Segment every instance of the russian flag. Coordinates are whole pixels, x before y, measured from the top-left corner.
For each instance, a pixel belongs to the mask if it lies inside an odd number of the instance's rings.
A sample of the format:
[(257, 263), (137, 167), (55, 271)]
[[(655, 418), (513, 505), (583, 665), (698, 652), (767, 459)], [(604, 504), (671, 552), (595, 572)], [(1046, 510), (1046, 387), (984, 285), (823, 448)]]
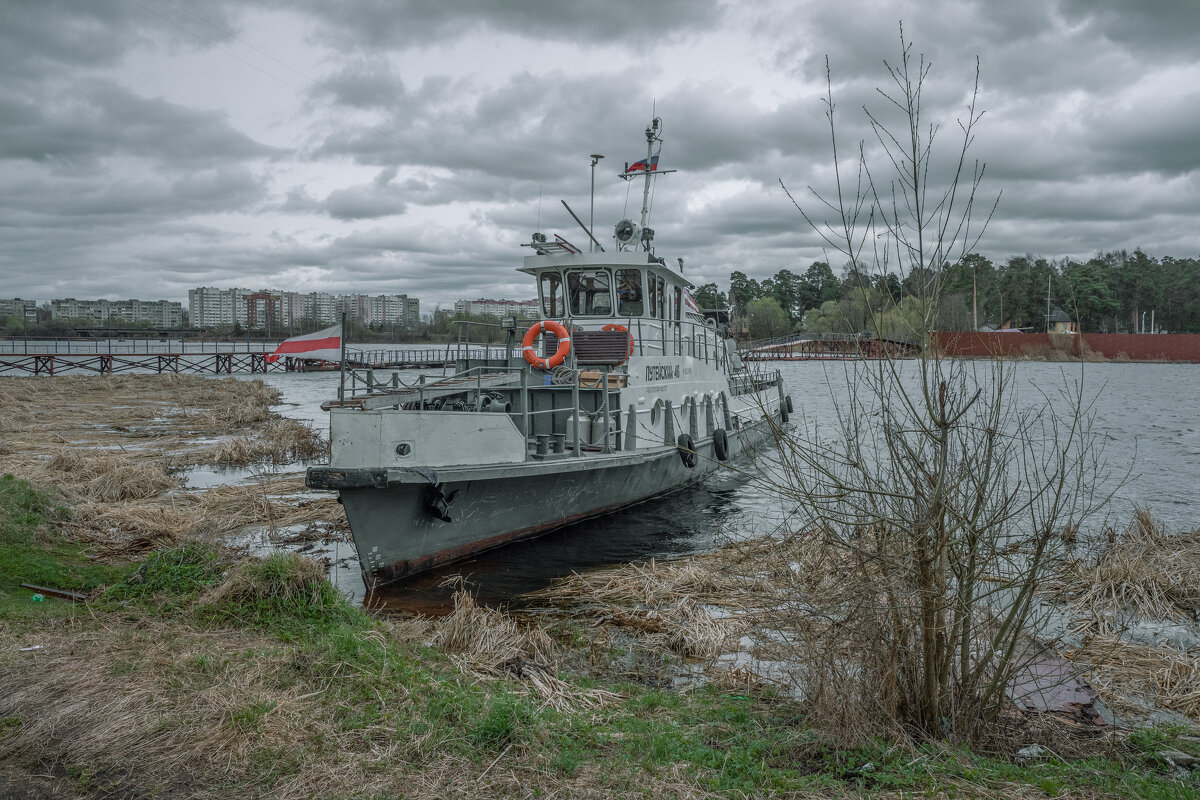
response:
[(648, 167), (646, 161), (642, 160), (629, 165), (626, 171), (628, 174), (637, 171), (656, 171), (659, 159), (657, 154), (650, 159)]
[(273, 353), (265, 357), (266, 362), (272, 363), (285, 355), (299, 358), (339, 362), (341, 357), (341, 341), (342, 333), (340, 324), (320, 331), (287, 339), (278, 345)]

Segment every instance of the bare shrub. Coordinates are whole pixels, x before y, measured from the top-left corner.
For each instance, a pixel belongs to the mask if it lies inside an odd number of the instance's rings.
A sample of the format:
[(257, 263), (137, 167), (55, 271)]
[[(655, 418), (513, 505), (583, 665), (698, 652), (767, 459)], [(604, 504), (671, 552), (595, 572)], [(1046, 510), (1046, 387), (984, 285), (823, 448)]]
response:
[[(796, 614), (814, 620), (809, 632), (826, 655), (805, 677), (805, 691), (825, 709), (848, 708), (917, 737), (977, 739), (999, 715), (1014, 672), (1035, 650), (1038, 590), (1061, 561), (1062, 530), (1077, 530), (1098, 506), (1092, 490), (1104, 466), (1094, 445), (1081, 382), (1061, 397), (1043, 395), (1039, 404), (1018, 403), (1012, 367), (999, 360), (966, 362), (942, 358), (924, 346), (919, 359), (905, 363), (886, 358), (847, 367), (848, 394), (831, 432), (809, 424), (780, 437), (780, 464), (772, 488), (800, 509), (802, 528), (816, 530), (829, 561), (844, 571), (840, 590), (818, 603), (797, 603)], [(925, 345), (942, 301), (943, 268), (974, 249), (991, 215), (975, 208), (986, 166), (967, 157), (982, 111), (978, 109), (979, 64), (964, 116), (956, 121), (962, 137), (948, 158), (935, 157), (934, 143), (940, 128), (924, 121), (922, 99), (930, 65), (915, 56), (901, 29), (899, 62), (885, 65), (891, 86), (879, 92), (886, 111), (865, 110), (875, 142), (858, 144), (857, 190), (842, 176), (830, 78), (826, 101), (838, 194), (815, 199), (830, 212), (830, 222), (817, 221), (788, 193), (805, 221), (845, 260), (864, 292), (894, 269), (917, 290), (905, 314), (910, 339)], [(796, 651), (813, 654), (812, 641)], [(871, 320), (882, 337), (882, 319)]]

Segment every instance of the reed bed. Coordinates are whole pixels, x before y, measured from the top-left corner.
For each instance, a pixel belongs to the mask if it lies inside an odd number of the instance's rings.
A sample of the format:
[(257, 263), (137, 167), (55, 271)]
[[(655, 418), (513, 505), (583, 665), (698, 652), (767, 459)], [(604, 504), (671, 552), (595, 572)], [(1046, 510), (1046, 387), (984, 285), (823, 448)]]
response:
[(1091, 685), (1106, 703), (1116, 711), (1139, 717), (1155, 706), (1177, 712), (1200, 724), (1200, 653), (1181, 651), (1175, 648), (1130, 644), (1116, 636), (1093, 636), (1085, 645), (1066, 654), (1073, 663), (1083, 668)]
[(1130, 614), (1145, 619), (1194, 621), (1200, 611), (1200, 531), (1172, 534), (1145, 509), (1139, 509), (1124, 533), (1111, 532), (1108, 544), (1094, 556), (1070, 562), (1060, 582), (1051, 588), (1055, 596), (1068, 602), (1075, 611), (1098, 623), (1121, 614)]
[(478, 679), (493, 680), (505, 678), (520, 680), (519, 684), (547, 705), (559, 710), (584, 707), (595, 708), (618, 699), (618, 695), (602, 690), (576, 687), (561, 680), (555, 674), (559, 654), (554, 642), (545, 631), (538, 627), (521, 625), (510, 615), (478, 605), (468, 592), (461, 588), (453, 595), (454, 609), (451, 614), (433, 622), (432, 643), (451, 655), (461, 671)]
[(277, 417), (266, 421), (263, 425), (257, 427), (252, 435), (228, 439), (199, 455), (200, 463), (209, 463), (225, 465), (248, 465), (265, 463), (276, 465), (327, 458), (329, 453), (327, 440), (303, 422), (293, 419)]
[(41, 470), (41, 481), (54, 484), (70, 498), (112, 503), (153, 497), (179, 485), (179, 480), (169, 475), (161, 464), (151, 461), (136, 461), (126, 454), (108, 451), (63, 449), (53, 453)]
[(73, 507), (68, 529), (103, 557), (128, 558), (155, 548), (194, 538), (225, 539), (257, 526), (271, 534), (309, 525), (305, 538), (341, 536), (346, 527), (343, 512), (331, 496), (308, 497), (298, 476), (207, 489), (185, 490), (178, 470), (195, 465), (279, 465), (325, 457), (328, 451), (325, 439), (300, 421), (278, 417), (270, 408), (281, 401), (278, 391), (262, 382), (189, 375), (170, 374), (10, 379), (0, 382), (0, 399), (11, 419), (0, 446), (0, 468), (55, 491)]

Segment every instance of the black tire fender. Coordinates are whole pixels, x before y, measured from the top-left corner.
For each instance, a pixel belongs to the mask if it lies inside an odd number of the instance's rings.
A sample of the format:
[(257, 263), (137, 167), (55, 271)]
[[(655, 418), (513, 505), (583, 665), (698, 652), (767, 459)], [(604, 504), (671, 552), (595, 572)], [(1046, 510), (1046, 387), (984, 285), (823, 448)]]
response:
[(785, 403), (787, 412), (790, 414), (794, 412), (793, 403), (792, 399), (790, 395), (785, 395)]
[(697, 462), (697, 457), (694, 444), (690, 434), (680, 434), (677, 440), (677, 446), (680, 457), (684, 465), (689, 468), (694, 468)]
[(781, 403), (779, 411), (780, 419), (781, 423), (787, 423), (789, 418), (788, 409), (786, 403)]
[(713, 444), (715, 457), (721, 461), (725, 461), (729, 455), (727, 433), (723, 428), (718, 428), (713, 431)]

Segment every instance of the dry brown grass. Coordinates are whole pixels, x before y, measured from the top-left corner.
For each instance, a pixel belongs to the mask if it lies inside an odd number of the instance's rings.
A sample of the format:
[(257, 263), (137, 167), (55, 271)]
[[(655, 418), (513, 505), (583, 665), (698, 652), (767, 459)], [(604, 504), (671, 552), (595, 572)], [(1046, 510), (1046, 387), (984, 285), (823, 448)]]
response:
[(312, 461), (328, 457), (328, 443), (323, 436), (301, 421), (287, 418), (275, 418), (267, 421), (255, 430), (253, 435), (227, 439), (203, 454), (204, 462), (225, 465), (249, 465), (266, 463), (276, 465), (291, 463), (298, 461)]
[(209, 449), (212, 438), (244, 432), (254, 436), (254, 428), (275, 419), (270, 407), (281, 400), (278, 391), (260, 382), (187, 375), (157, 375), (32, 378), (9, 378), (0, 383), (0, 401), (6, 409), (6, 446), (0, 454), (0, 467), (16, 472), (29, 467), (56, 445), (73, 449), (122, 450), (134, 458), (163, 460), (170, 467), (198, 463), (189, 451)]
[[(223, 633), (219, 642), (197, 631), (167, 642), (165, 632), (153, 631), (110, 645), (87, 635), (76, 643), (76, 651), (91, 656), (90, 663), (65, 654), (62, 640), (50, 642), (62, 649), (38, 659), (42, 677), (22, 680), (14, 692), (0, 699), (0, 707), (31, 721), (0, 745), (0, 759), (37, 758), (44, 772), (66, 773), (69, 766), (86, 765), (94, 784), (82, 787), (79, 778), (61, 783), (62, 790), (100, 795), (111, 780), (133, 796), (224, 798), (232, 796), (268, 796), (282, 800), (317, 797), (496, 798), (557, 797), (607, 799), (647, 792), (662, 799), (699, 800), (714, 797), (683, 765), (660, 774), (639, 774), (633, 786), (629, 777), (592, 764), (570, 776), (550, 767), (551, 753), (523, 748), (477, 759), (440, 753), (433, 742), (403, 741), (386, 729), (342, 730), (336, 706), (325, 700), (330, 687), (300, 678), (287, 688), (279, 686), (275, 675), (292, 670), (293, 651), (271, 640)], [(196, 664), (221, 649), (236, 668), (218, 665), (215, 680)], [(264, 759), (280, 764), (285, 777), (267, 785), (257, 783)], [(270, 708), (251, 723), (245, 711), (257, 708)], [(118, 676), (107, 671), (116, 664), (135, 670)], [(51, 682), (59, 681), (61, 696)]]
[[(601, 764), (590, 764), (571, 776), (549, 765), (555, 753), (532, 742), (476, 759), (448, 754), (442, 744), (453, 732), (432, 728), (417, 736), (403, 736), (394, 725), (348, 726), (359, 710), (345, 703), (341, 685), (355, 677), (309, 670), (305, 650), (275, 638), (229, 628), (209, 631), (144, 619), (136, 627), (98, 616), (76, 622), (60, 621), (34, 633), (19, 634), (0, 628), (0, 719), (19, 718), (22, 724), (0, 737), (0, 763), (39, 763), (38, 772), (66, 775), (69, 768), (85, 767), (93, 785), (78, 777), (67, 788), (82, 794), (102, 795), (106, 784), (118, 782), (122, 795), (215, 798), (246, 795), (279, 798), (390, 796), (442, 798), (557, 796), (608, 798), (651, 790), (661, 798), (703, 798), (711, 796), (683, 764), (662, 774), (607, 774)], [(424, 701), (419, 683), (389, 699), (387, 711), (402, 719)], [(609, 699), (596, 692), (577, 692), (567, 697), (557, 685), (547, 697), (583, 707)], [(489, 657), (469, 636), (460, 642), (479, 657)], [(38, 652), (18, 653), (17, 645), (42, 644)], [(366, 639), (391, 635), (373, 630)], [(355, 696), (353, 704), (375, 702)]]
[[(877, 736), (895, 736), (896, 661), (877, 645), (892, 638), (881, 585), (865, 585), (857, 576), (851, 552), (823, 547), (819, 536), (795, 536), (777, 539), (767, 538), (730, 545), (713, 552), (674, 561), (616, 567), (570, 578), (531, 597), (532, 601), (572, 620), (589, 620), (602, 642), (618, 641), (620, 637), (602, 631), (615, 628), (644, 646), (669, 650), (706, 665), (708, 681), (750, 692), (769, 685), (803, 698), (807, 723), (843, 745), (856, 745)], [(1114, 598), (1154, 608), (1156, 599), (1176, 616), (1200, 585), (1186, 566), (1194, 540), (1169, 537), (1140, 514), (1127, 543), (1114, 545), (1098, 575), (1096, 603), (1108, 609)], [(1165, 649), (1124, 646), (1110, 662), (1102, 658), (1105, 640), (1096, 636), (1094, 646), (1071, 655), (1107, 701), (1118, 691), (1136, 691), (1149, 702), (1162, 697), (1162, 706), (1193, 716), (1200, 701), (1200, 669), (1193, 654)], [(1118, 713), (1138, 706), (1113, 700)], [(740, 658), (714, 660), (716, 656), (738, 651)], [(1115, 562), (1123, 565), (1119, 580)]]
[(1111, 532), (1109, 544), (1092, 557), (1071, 562), (1061, 583), (1053, 588), (1058, 596), (1069, 602), (1074, 609), (1099, 623), (1115, 616), (1131, 614), (1150, 620), (1195, 620), (1200, 607), (1200, 530), (1172, 535), (1145, 509), (1138, 509), (1134, 519), (1124, 533)]
[(753, 543), (741, 543), (723, 548), (715, 552), (672, 561), (653, 560), (643, 564), (633, 564), (571, 576), (545, 592), (535, 593), (530, 598), (546, 597), (558, 601), (621, 605), (641, 605), (650, 608), (673, 603), (685, 598), (701, 602), (718, 600), (725, 601), (742, 594), (750, 595), (769, 588), (768, 576), (752, 569), (750, 574), (714, 569), (714, 565), (758, 560), (764, 569), (769, 567), (760, 550), (777, 546), (773, 540), (758, 540)]
[[(572, 577), (529, 598), (533, 602), (569, 614), (572, 620), (589, 619), (601, 640), (614, 641), (621, 637), (603, 632), (610, 627), (634, 639), (638, 646), (682, 655), (707, 671), (708, 680), (724, 685), (752, 687), (770, 685), (805, 699), (806, 713), (813, 726), (845, 743), (860, 742), (890, 729), (888, 714), (871, 700), (885, 693), (889, 664), (865, 664), (862, 655), (879, 649), (868, 646), (873, 623), (882, 630), (885, 622), (874, 603), (875, 593), (850, 580), (844, 554), (822, 547), (818, 536), (801, 535), (733, 543), (712, 552), (673, 561), (615, 567)], [(718, 661), (717, 656), (741, 652), (739, 659)]]
[(1066, 653), (1073, 663), (1084, 668), (1089, 682), (1107, 704), (1119, 713), (1138, 718), (1155, 706), (1178, 712), (1200, 725), (1200, 660), (1195, 653), (1187, 653), (1174, 648), (1130, 644), (1112, 636), (1099, 635), (1090, 638), (1085, 646)]
[(62, 376), (51, 379), (19, 378), (0, 381), (0, 399), (10, 420), (0, 451), (0, 468), (57, 492), (73, 507), (68, 530), (106, 557), (127, 557), (186, 538), (220, 538), (238, 534), (248, 527), (261, 527), (270, 533), (296, 526), (330, 525), (335, 531), (345, 531), (344, 515), (331, 496), (307, 497), (300, 479), (263, 480), (205, 490), (185, 490), (175, 471), (191, 465), (216, 463), (226, 465), (283, 464), (323, 457), (328, 450), (324, 438), (301, 422), (272, 414), (271, 406), (280, 402), (279, 391), (261, 382), (188, 375), (165, 374), (92, 377)]
[(76, 376), (58, 376), (54, 378), (6, 378), (0, 385), (0, 402), (6, 409), (7, 427), (12, 433), (62, 431), (67, 436), (79, 431), (94, 431), (109, 426), (162, 428), (176, 426), (186, 419), (191, 427), (201, 426), (218, 433), (234, 426), (267, 419), (262, 410), (281, 401), (278, 391), (262, 382), (179, 374), (158, 375)]
[(22, 719), (19, 731), (0, 742), (0, 760), (38, 759), (61, 770), (72, 765), (87, 765), (100, 785), (119, 776), (124, 784), (187, 797), (229, 797), (231, 785), (261, 777), (263, 755), (298, 766), (290, 778), (269, 789), (272, 797), (299, 798), (327, 792), (334, 774), (341, 793), (349, 780), (365, 795), (393, 790), (405, 771), (402, 743), (382, 737), (378, 731), (346, 730), (338, 724), (337, 706), (322, 699), (330, 685), (297, 666), (298, 650), (274, 639), (225, 629), (209, 632), (146, 621), (139, 627), (78, 627), (43, 633), (37, 640), (45, 647), (33, 657), (0, 659), (0, 676), (8, 689), (0, 699), (0, 713)]
[(76, 500), (89, 500), (107, 503), (151, 498), (179, 485), (179, 480), (169, 475), (163, 465), (157, 461), (135, 460), (126, 453), (96, 450), (61, 449), (53, 453), (39, 471), (36, 467), (23, 475), (39, 483), (56, 485), (68, 498)]
[(75, 505), (69, 526), (76, 538), (89, 544), (101, 555), (108, 558), (129, 558), (153, 549), (186, 540), (227, 541), (250, 528), (261, 528), (272, 540), (282, 532), (300, 526), (329, 526), (322, 537), (345, 538), (348, 527), (341, 507), (332, 496), (305, 497), (300, 477), (291, 477), (240, 485), (216, 487), (202, 492), (181, 492), (141, 501), (114, 503), (87, 502)]
[(1124, 638), (1131, 629), (1143, 632), (1180, 627), (1200, 634), (1196, 624), (1200, 617), (1200, 531), (1171, 533), (1145, 509), (1139, 509), (1124, 531), (1108, 530), (1101, 546), (1090, 555), (1066, 562), (1055, 583), (1045, 590), (1072, 620), (1074, 634), (1084, 643), (1063, 654), (1082, 671), (1103, 701), (1131, 722), (1148, 717), (1156, 708), (1174, 711), (1200, 725), (1200, 651), (1182, 649), (1185, 644), (1156, 646), (1130, 641), (1133, 636)]
[(468, 592), (460, 588), (454, 595), (454, 612), (432, 623), (432, 643), (449, 654), (464, 673), (483, 679), (517, 678), (520, 685), (548, 706), (561, 710), (576, 708), (599, 707), (620, 697), (605, 690), (579, 688), (556, 677), (558, 649), (547, 633), (539, 627), (521, 624), (511, 616), (497, 610), (479, 606)]

